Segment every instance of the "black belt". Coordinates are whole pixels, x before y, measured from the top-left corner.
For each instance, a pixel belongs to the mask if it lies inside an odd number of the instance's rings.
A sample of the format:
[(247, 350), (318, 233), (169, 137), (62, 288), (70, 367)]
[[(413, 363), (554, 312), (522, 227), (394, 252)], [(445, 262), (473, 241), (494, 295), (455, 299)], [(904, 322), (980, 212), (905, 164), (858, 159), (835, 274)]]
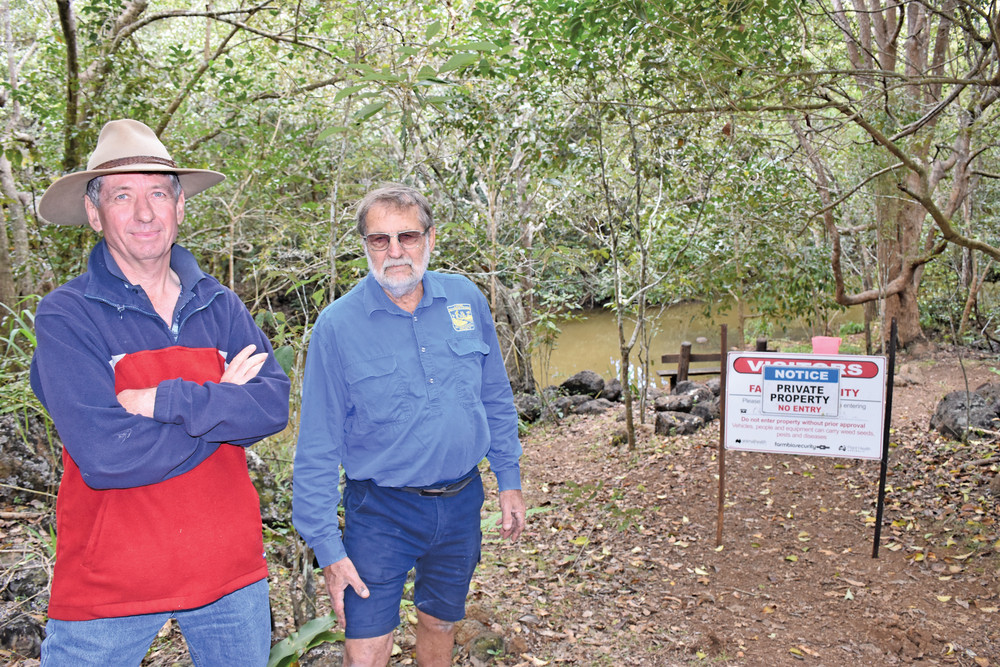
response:
[(465, 477), (455, 482), (449, 484), (429, 487), (395, 487), (399, 490), (427, 497), (450, 497), (456, 495), (461, 491), (475, 478), (479, 475), (478, 468)]

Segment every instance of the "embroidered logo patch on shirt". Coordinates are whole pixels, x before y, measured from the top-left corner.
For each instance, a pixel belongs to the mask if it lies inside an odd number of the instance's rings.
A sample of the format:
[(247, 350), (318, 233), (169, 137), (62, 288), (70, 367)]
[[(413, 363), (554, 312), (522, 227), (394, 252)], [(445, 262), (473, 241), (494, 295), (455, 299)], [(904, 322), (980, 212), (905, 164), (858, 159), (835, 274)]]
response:
[(475, 331), (475, 325), (470, 304), (455, 304), (448, 307), (452, 325), (454, 330), (458, 332)]

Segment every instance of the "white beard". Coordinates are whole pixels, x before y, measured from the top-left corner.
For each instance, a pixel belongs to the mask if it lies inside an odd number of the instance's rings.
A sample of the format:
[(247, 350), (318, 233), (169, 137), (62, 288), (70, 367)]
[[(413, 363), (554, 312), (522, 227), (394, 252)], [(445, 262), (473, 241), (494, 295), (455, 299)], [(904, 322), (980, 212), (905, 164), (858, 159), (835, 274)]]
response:
[[(366, 246), (365, 253), (369, 269), (378, 283), (392, 298), (399, 299), (408, 295), (414, 291), (421, 282), (424, 274), (429, 264), (430, 254), (430, 244), (425, 241), (423, 253), (419, 265), (415, 265), (409, 254), (397, 259), (385, 258), (380, 271), (376, 267)], [(408, 277), (402, 276), (387, 276), (385, 270), (395, 266), (411, 266), (411, 273)]]

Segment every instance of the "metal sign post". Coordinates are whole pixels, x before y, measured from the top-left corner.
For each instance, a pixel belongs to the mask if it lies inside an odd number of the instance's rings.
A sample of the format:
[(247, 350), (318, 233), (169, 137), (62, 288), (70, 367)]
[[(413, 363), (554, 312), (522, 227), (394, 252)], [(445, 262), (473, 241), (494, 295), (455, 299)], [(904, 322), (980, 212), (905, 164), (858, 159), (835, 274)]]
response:
[(727, 367), (724, 363), (727, 349), (727, 324), (721, 324), (721, 358), (720, 363), (721, 367), (720, 382), (720, 437), (718, 451), (719, 479), (717, 517), (717, 523), (716, 546), (722, 546), (722, 538), (725, 492), (725, 421), (722, 417), (725, 413)]
[(886, 397), (886, 403), (883, 438), (883, 449), (880, 470), (880, 476), (876, 512), (876, 519), (872, 558), (878, 558), (883, 513), (889, 449), (890, 418), (893, 394), (895, 357), (897, 342), (897, 323), (894, 317), (891, 322)]

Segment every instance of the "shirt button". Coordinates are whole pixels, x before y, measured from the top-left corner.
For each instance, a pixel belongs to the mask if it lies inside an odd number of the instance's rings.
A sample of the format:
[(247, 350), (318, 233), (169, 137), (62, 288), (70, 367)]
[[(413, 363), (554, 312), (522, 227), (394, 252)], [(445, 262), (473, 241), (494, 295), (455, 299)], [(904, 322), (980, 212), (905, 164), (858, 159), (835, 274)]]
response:
[(421, 353), (427, 352), (426, 351), (426, 347), (421, 347), (420, 349)]
[(434, 379), (432, 377), (430, 380), (429, 378), (429, 383), (432, 384), (434, 383)]

